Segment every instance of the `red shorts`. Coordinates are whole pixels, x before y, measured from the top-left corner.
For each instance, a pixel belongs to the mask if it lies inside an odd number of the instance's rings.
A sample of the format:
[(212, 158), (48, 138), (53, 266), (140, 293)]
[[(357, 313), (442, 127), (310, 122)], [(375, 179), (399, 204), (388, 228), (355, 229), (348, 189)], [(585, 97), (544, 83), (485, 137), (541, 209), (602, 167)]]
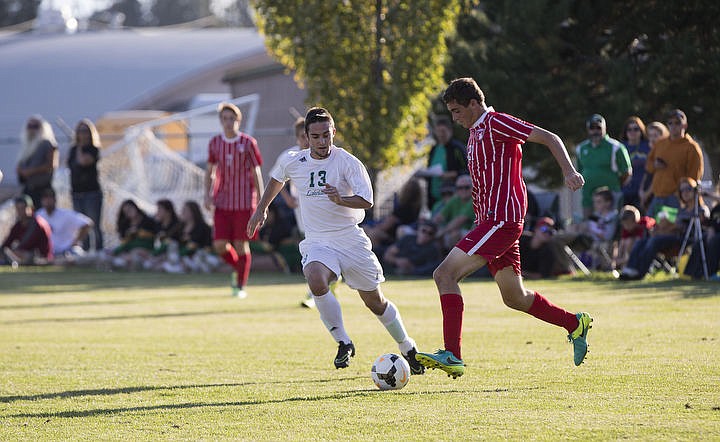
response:
[(479, 255), (487, 260), (488, 269), (494, 278), (496, 272), (511, 265), (515, 274), (521, 275), (519, 244), (519, 238), (523, 230), (523, 222), (516, 222), (488, 220), (482, 222), (457, 243), (457, 247), (469, 255)]
[(257, 239), (257, 231), (252, 238), (248, 237), (247, 232), (247, 225), (250, 217), (252, 216), (253, 210), (238, 210), (238, 211), (218, 209), (216, 208), (214, 212), (214, 232), (213, 236), (214, 240), (226, 240), (230, 241), (241, 240), (245, 241)]

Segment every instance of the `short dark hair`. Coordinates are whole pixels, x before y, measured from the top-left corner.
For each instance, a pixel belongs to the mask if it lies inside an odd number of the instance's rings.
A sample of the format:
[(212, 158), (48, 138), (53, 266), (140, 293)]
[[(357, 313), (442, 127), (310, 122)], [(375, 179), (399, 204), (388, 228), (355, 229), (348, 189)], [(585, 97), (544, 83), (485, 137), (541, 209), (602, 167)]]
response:
[(333, 127), (335, 122), (329, 112), (325, 109), (320, 107), (314, 107), (310, 109), (306, 114), (304, 122), (305, 128), (305, 132), (308, 133), (309, 127), (311, 124), (319, 122), (330, 122)]
[(468, 106), (471, 100), (474, 99), (480, 104), (484, 103), (485, 98), (483, 92), (477, 84), (474, 79), (467, 77), (459, 78), (453, 80), (443, 94), (442, 100), (446, 105), (453, 101), (454, 101), (463, 106)]

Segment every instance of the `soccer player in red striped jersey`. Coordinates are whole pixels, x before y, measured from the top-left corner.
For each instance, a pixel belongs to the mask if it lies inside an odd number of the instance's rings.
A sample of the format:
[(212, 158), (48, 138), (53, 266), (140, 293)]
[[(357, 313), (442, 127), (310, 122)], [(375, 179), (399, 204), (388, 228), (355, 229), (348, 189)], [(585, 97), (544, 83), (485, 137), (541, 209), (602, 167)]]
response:
[(242, 114), (238, 107), (230, 103), (221, 103), (218, 107), (219, 117), (223, 132), (210, 140), (208, 148), (208, 158), (205, 179), (205, 206), (209, 211), (214, 205), (214, 237), (213, 246), (217, 254), (223, 258), (234, 270), (231, 284), (233, 296), (243, 298), (247, 296), (245, 289), (251, 266), (251, 258), (249, 240), (256, 239), (247, 235), (247, 222), (257, 206), (259, 190), (264, 187), (261, 172), (262, 158), (255, 139), (239, 130)]
[(442, 98), (455, 121), (470, 131), (467, 149), (469, 171), (473, 183), (472, 193), (477, 226), (458, 242), (435, 271), (433, 276), (439, 292), (443, 316), (443, 330), (445, 349), (432, 353), (418, 353), (416, 359), (428, 368), (439, 368), (455, 378), (465, 373), (461, 353), (461, 336), (464, 304), (459, 285), (461, 279), (487, 265), (499, 288), (504, 302), (508, 307), (528, 313), (546, 322), (565, 328), (574, 347), (574, 364), (581, 365), (587, 353), (587, 334), (592, 318), (585, 312), (574, 314), (555, 305), (538, 293), (525, 288), (521, 276), (519, 242), (527, 207), (526, 187), (522, 177), (522, 144), (528, 141), (546, 145), (563, 171), (566, 186), (574, 192), (584, 185), (584, 179), (573, 166), (563, 143), (556, 134), (507, 114), (497, 112), (486, 105), (483, 92), (472, 78), (462, 78), (451, 81)]

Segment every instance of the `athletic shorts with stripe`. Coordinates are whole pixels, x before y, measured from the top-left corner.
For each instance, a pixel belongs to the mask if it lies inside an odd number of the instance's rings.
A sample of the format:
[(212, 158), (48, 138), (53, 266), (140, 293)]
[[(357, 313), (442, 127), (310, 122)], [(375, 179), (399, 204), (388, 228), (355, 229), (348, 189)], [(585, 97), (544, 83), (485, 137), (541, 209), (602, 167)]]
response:
[(300, 242), (299, 249), (302, 256), (302, 262), (303, 268), (311, 262), (320, 262), (332, 271), (338, 276), (342, 275), (344, 282), (351, 288), (355, 290), (372, 291), (384, 280), (383, 270), (376, 256), (372, 251), (371, 241), (358, 226), (344, 231), (342, 235), (335, 238), (311, 239), (306, 239)]
[(519, 239), (523, 229), (523, 222), (516, 222), (488, 220), (482, 222), (457, 243), (455, 246), (469, 255), (478, 255), (484, 258), (487, 262), (488, 269), (494, 278), (496, 272), (511, 265), (515, 274), (520, 275), (521, 271), (519, 247)]

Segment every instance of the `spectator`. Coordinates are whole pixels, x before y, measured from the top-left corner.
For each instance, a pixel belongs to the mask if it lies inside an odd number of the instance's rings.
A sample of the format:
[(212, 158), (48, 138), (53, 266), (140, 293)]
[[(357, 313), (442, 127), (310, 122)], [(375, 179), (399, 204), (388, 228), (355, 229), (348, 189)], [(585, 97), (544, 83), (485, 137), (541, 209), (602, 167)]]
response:
[[(70, 149), (67, 160), (67, 166), (70, 172), (70, 181), (71, 185), (73, 209), (78, 212), (87, 216), (93, 221), (94, 228), (95, 250), (103, 250), (103, 238), (101, 224), (101, 220), (103, 201), (103, 194), (99, 183), (98, 172), (99, 150), (101, 146), (99, 134), (94, 124), (88, 119), (82, 119), (76, 126), (74, 133), (73, 145)], [(89, 242), (87, 239), (84, 244), (85, 250), (89, 249)]]
[[(637, 241), (630, 254), (627, 265), (623, 268), (619, 279), (628, 280), (638, 280), (643, 278), (648, 272), (653, 261), (659, 252), (671, 250), (675, 254), (674, 249), (680, 246), (685, 233), (689, 227), (689, 223), (693, 216), (696, 201), (694, 192), (696, 191), (697, 183), (693, 178), (685, 177), (680, 180), (678, 191), (678, 198), (681, 206), (674, 215), (672, 210), (664, 209), (659, 212), (655, 227), (649, 237)], [(699, 210), (701, 221), (709, 217), (709, 210), (702, 198), (698, 197)]]
[(687, 132), (688, 123), (685, 113), (678, 109), (674, 109), (669, 115), (667, 121), (669, 129), (669, 137), (657, 141), (649, 154), (646, 166), (647, 172), (653, 174), (651, 189), (653, 196), (648, 208), (647, 214), (654, 217), (660, 206), (681, 207), (676, 195), (677, 183), (684, 177), (689, 177), (696, 181), (701, 179), (703, 172), (703, 156), (700, 147)]
[(141, 209), (137, 205), (133, 200), (125, 200), (121, 205), (118, 214), (116, 226), (121, 245), (115, 248), (113, 252), (114, 258), (112, 264), (116, 267), (136, 269), (143, 264), (141, 263), (148, 258), (154, 248), (154, 239), (157, 232), (157, 226), (154, 220)]
[[(649, 146), (652, 151), (657, 141), (669, 136), (669, 130), (662, 122), (654, 121), (647, 126), (646, 131)], [(640, 207), (646, 214), (648, 205), (652, 196), (650, 184), (653, 179), (653, 175), (647, 172), (647, 158), (644, 171), (643, 180), (639, 187)]]
[(631, 205), (627, 205), (622, 208), (620, 219), (621, 230), (620, 239), (613, 263), (613, 269), (621, 269), (627, 264), (629, 257), (631, 251), (637, 241), (646, 238), (655, 225), (655, 220), (648, 216), (641, 216), (639, 209)]
[(592, 214), (592, 198), (594, 190), (600, 187), (606, 187), (610, 189), (615, 197), (615, 203), (618, 208), (621, 197), (621, 186), (629, 182), (632, 172), (630, 161), (627, 150), (623, 144), (608, 136), (605, 119), (600, 114), (593, 114), (586, 123), (589, 138), (581, 143), (576, 147), (578, 170), (583, 176), (585, 180), (585, 185), (582, 190), (582, 203), (584, 219)]
[(405, 235), (396, 242), (388, 247), (384, 255), (384, 264), (387, 272), (402, 275), (407, 275), (430, 276), (439, 263), (441, 257), (439, 247), (435, 240), (435, 236), (437, 232), (437, 226), (430, 221), (419, 221), (416, 233)]
[(442, 210), (450, 199), (455, 195), (455, 189), (454, 185), (444, 185), (441, 189), (441, 199), (437, 200), (431, 209), (430, 216), (432, 218)]
[(558, 261), (556, 249), (551, 243), (556, 233), (555, 224), (552, 218), (546, 217), (540, 217), (534, 225), (532, 232), (524, 232), (520, 237), (519, 241), (521, 264), (522, 276), (527, 279), (534, 279), (547, 278), (555, 276), (555, 271)]
[(177, 214), (173, 202), (167, 199), (162, 199), (157, 201), (156, 213), (154, 219), (156, 223), (156, 229), (154, 255), (164, 254), (167, 250), (169, 243), (174, 242), (179, 242), (183, 226), (180, 221)]
[(624, 204), (640, 207), (640, 185), (644, 183), (645, 167), (650, 148), (646, 135), (646, 129), (642, 120), (637, 116), (631, 116), (625, 122), (620, 139), (627, 149), (631, 164), (632, 170), (632, 175), (629, 182), (622, 187), (623, 199)]
[(62, 255), (64, 258), (71, 259), (84, 254), (82, 247), (83, 242), (87, 237), (93, 225), (93, 221), (88, 217), (80, 213), (70, 209), (62, 208), (57, 208), (57, 199), (54, 189), (49, 188), (44, 191), (41, 199), (42, 203), (42, 207), (37, 211), (37, 215), (45, 219), (51, 228), (51, 237), (54, 249), (54, 254), (56, 258)]
[(398, 227), (406, 225), (411, 225), (417, 222), (422, 206), (422, 189), (418, 179), (413, 176), (403, 185), (398, 194), (392, 213), (383, 218), (376, 224), (370, 227), (365, 227), (366, 234), (370, 238), (373, 245), (373, 250), (379, 253), (384, 251), (385, 248), (396, 240), (396, 234)]
[(436, 142), (431, 149), (428, 155), (427, 168), (418, 174), (427, 178), (427, 209), (432, 209), (436, 202), (442, 198), (442, 186), (452, 185), (458, 176), (468, 173), (467, 168), (466, 147), (459, 141), (453, 137), (453, 125), (450, 119), (444, 117), (440, 117), (435, 120), (433, 128), (433, 135)]
[(18, 180), (23, 186), (23, 193), (30, 196), (33, 201), (34, 207), (40, 207), (42, 192), (46, 189), (51, 187), (54, 172), (58, 165), (58, 150), (54, 134), (50, 124), (37, 114), (29, 118), (24, 129), (21, 134), (22, 148), (18, 156), (17, 171)]
[(436, 235), (441, 241), (443, 250), (448, 250), (468, 232), (474, 227), (475, 216), (472, 198), (472, 178), (468, 175), (462, 175), (457, 178), (455, 187), (456, 193), (432, 220), (439, 226), (440, 226)]
[(186, 201), (180, 212), (181, 231), (179, 236), (178, 261), (166, 260), (162, 265), (163, 270), (172, 273), (183, 273), (189, 271), (200, 271), (207, 273), (219, 266), (219, 259), (212, 252), (212, 230), (203, 217), (199, 204), (194, 201)]
[(43, 264), (52, 262), (54, 250), (51, 235), (51, 229), (46, 220), (34, 214), (34, 207), (31, 196), (25, 195), (15, 198), (16, 221), (2, 245), (2, 250), (5, 262), (14, 266), (29, 264)]

